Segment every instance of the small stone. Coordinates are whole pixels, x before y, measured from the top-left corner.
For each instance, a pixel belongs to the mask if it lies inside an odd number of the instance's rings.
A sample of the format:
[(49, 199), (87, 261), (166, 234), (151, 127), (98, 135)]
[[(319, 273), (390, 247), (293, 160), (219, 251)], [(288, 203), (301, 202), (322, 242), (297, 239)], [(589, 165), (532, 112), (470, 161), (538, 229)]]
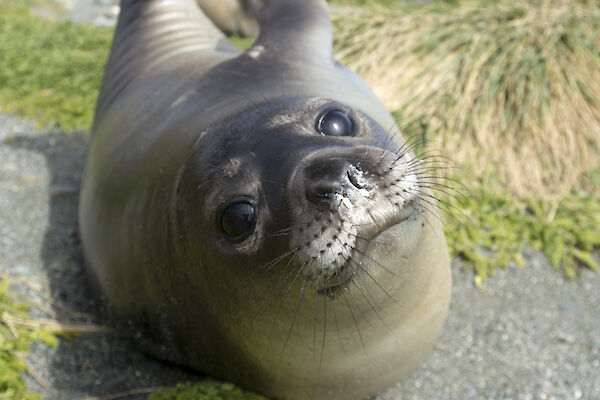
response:
[(563, 332), (558, 332), (557, 334), (557, 338), (559, 342), (568, 343), (574, 343), (575, 341), (575, 337), (574, 335)]
[(247, 55), (251, 58), (253, 59), (257, 59), (264, 51), (265, 50), (264, 46), (260, 45), (256, 45), (258, 46), (254, 46), (247, 51)]

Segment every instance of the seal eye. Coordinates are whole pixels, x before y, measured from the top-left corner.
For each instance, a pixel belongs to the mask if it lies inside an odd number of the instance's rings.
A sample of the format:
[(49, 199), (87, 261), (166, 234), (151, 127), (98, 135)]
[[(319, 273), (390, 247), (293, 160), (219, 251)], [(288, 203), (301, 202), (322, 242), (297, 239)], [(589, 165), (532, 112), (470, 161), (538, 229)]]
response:
[(255, 207), (251, 204), (247, 202), (239, 202), (232, 204), (224, 210), (221, 219), (221, 228), (226, 235), (233, 239), (241, 240), (247, 235), (252, 232), (256, 219)]
[(354, 129), (354, 123), (350, 115), (343, 111), (335, 109), (327, 111), (320, 116), (317, 121), (316, 128), (319, 133), (323, 135), (334, 136), (349, 136), (353, 135)]

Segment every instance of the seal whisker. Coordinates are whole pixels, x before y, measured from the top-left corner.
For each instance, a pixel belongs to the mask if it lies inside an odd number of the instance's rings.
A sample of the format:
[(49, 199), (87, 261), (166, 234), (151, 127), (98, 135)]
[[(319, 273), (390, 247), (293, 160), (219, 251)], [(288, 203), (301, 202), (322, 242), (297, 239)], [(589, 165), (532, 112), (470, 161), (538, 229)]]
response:
[(346, 304), (351, 316), (357, 331), (361, 344), (364, 353), (366, 357), (366, 358), (370, 360), (362, 334), (360, 330), (358, 322), (346, 295), (346, 290), (342, 290), (342, 294), (345, 300)]
[(305, 278), (303, 281), (302, 286), (300, 291), (300, 295), (298, 303), (291, 323), (287, 334), (285, 342), (279, 357), (279, 360), (281, 360), (289, 342), (293, 328), (300, 311), (301, 306), (303, 301), (307, 281), (309, 280)]
[[(424, 147), (422, 152), (414, 155), (414, 160), (419, 160), (434, 159), (446, 163), (453, 164), (453, 160), (446, 156), (442, 154), (436, 149)], [(414, 147), (411, 148), (414, 150)]]
[(321, 267), (319, 271), (318, 275), (315, 281), (314, 302), (314, 309), (313, 332), (313, 355), (316, 362), (317, 358), (317, 313), (318, 305), (317, 301), (318, 299), (319, 283), (322, 276), (324, 270), (322, 260), (321, 258)]
[(450, 182), (452, 180), (446, 174), (442, 174), (442, 172), (448, 170), (449, 168), (442, 167), (429, 164), (427, 165), (419, 165), (413, 166), (409, 168), (400, 170), (404, 174), (414, 174), (420, 177), (425, 177), (433, 178), (437, 179), (441, 181), (446, 181)]
[[(443, 194), (460, 202), (460, 204), (463, 204), (464, 197), (461, 192), (453, 188), (446, 185), (440, 184), (433, 182), (430, 183), (426, 182), (425, 185), (415, 185), (415, 187), (420, 189), (412, 189), (422, 192), (422, 189), (430, 189)], [(448, 203), (441, 198), (437, 198), (441, 204)], [(457, 211), (461, 211), (458, 208)]]
[[(271, 295), (274, 297), (278, 293), (282, 286), (294, 273), (294, 269), (290, 269), (286, 275), (282, 273), (274, 290), (271, 291)], [(270, 304), (269, 298), (266, 298), (262, 304), (254, 315), (251, 319), (251, 324), (253, 324), (256, 319), (262, 312), (268, 304)], [(296, 252), (293, 257), (289, 260), (284, 269), (288, 269), (289, 266), (293, 261), (296, 257)]]
[[(467, 198), (465, 194), (461, 190), (448, 186), (433, 182), (427, 184), (431, 186), (422, 186), (416, 185), (419, 189), (414, 192), (421, 194), (423, 189), (430, 189), (435, 192), (439, 192), (445, 194), (449, 198), (456, 200), (460, 206), (464, 206), (466, 204)], [(469, 218), (462, 209), (454, 205), (447, 200), (443, 198), (438, 198), (438, 202), (441, 208), (446, 212), (446, 216), (451, 217), (455, 216), (450, 210), (456, 211), (463, 216)]]
[[(385, 129), (386, 133), (386, 139), (381, 149), (387, 152), (393, 153), (395, 154), (406, 145), (406, 142), (403, 140), (401, 131), (400, 130), (395, 123), (391, 123), (389, 127)], [(390, 148), (390, 145), (395, 143), (394, 139), (399, 136), (401, 137), (400, 142), (403, 144), (399, 147), (394, 147)], [(407, 139), (410, 140), (410, 138)]]
[(417, 177), (419, 182), (426, 183), (439, 183), (440, 181), (445, 182), (451, 182), (451, 180), (442, 175), (435, 175), (440, 170), (437, 168), (432, 168), (430, 169), (426, 168), (421, 169), (412, 169), (404, 171), (406, 175), (407, 174), (413, 174)]
[[(398, 303), (398, 301), (386, 291), (383, 287), (371, 274), (368, 270), (358, 263), (355, 263), (356, 266), (373, 281), (386, 296), (390, 298), (393, 302)], [(365, 254), (356, 249), (353, 249), (362, 255), (366, 255)]]
[(336, 309), (335, 305), (336, 299), (335, 295), (331, 288), (328, 288), (327, 291), (328, 296), (331, 302), (333, 314), (334, 314), (334, 321), (336, 328), (336, 330), (338, 334), (339, 342), (343, 352), (346, 353), (346, 350), (344, 345), (343, 340), (339, 326)]
[[(381, 308), (378, 303), (373, 296), (370, 290), (368, 290), (367, 284), (365, 281), (364, 277), (361, 276), (360, 279), (356, 280), (357, 285), (362, 287), (365, 291), (360, 293), (367, 298), (364, 299), (372, 306), (374, 312), (378, 313), (377, 309)], [(363, 267), (362, 264), (354, 260), (350, 260), (356, 267), (355, 271), (359, 272), (361, 271), (366, 274), (369, 279), (374, 280), (377, 285), (377, 282), (372, 275), (367, 273), (368, 272), (367, 268)], [(382, 323), (385, 325), (385, 322), (380, 318)]]
[(295, 254), (298, 249), (296, 248), (288, 251), (284, 253), (272, 260), (256, 268), (248, 274), (246, 278), (237, 286), (236, 286), (235, 290), (240, 290), (245, 287), (254, 276), (259, 273), (262, 275), (266, 273), (271, 270), (274, 266), (291, 254)]
[(397, 157), (393, 163), (397, 162), (405, 156), (405, 155), (414, 150), (415, 146), (418, 142), (418, 140), (422, 137), (419, 135), (414, 135), (410, 137), (403, 143), (403, 144), (395, 153)]
[[(424, 135), (421, 134), (415, 134), (408, 136), (403, 142), (401, 146), (396, 150), (396, 154), (398, 154), (406, 148), (410, 147), (410, 148), (414, 147), (414, 143)], [(396, 136), (402, 136), (402, 135), (399, 129), (395, 132), (392, 132), (392, 130), (395, 130), (395, 126), (392, 126), (392, 128), (387, 130), (388, 133), (392, 138)]]
[(281, 229), (269, 234), (265, 235), (266, 237), (270, 237), (285, 236), (290, 234), (294, 232), (292, 231), (301, 227), (304, 227), (308, 224), (300, 222), (299, 222), (289, 226), (286, 228)]
[(412, 136), (407, 140), (403, 146), (401, 146), (397, 154), (403, 153), (404, 154), (408, 151), (415, 150), (419, 143), (421, 151), (416, 154), (416, 158), (425, 158), (426, 155), (430, 154), (436, 158), (447, 161), (451, 163), (453, 160), (449, 157), (440, 153), (437, 149), (434, 149), (429, 146), (424, 139), (423, 140), (424, 135), (418, 134)]
[(411, 166), (401, 172), (408, 173), (412, 173), (422, 175), (426, 173), (436, 177), (441, 180), (450, 181), (452, 178), (448, 176), (448, 172), (454, 168), (451, 166), (447, 166), (439, 165), (432, 161), (426, 161), (420, 164)]
[(450, 165), (452, 164), (447, 164), (443, 161), (439, 159), (437, 155), (428, 155), (426, 153), (420, 156), (422, 157), (415, 156), (408, 160), (404, 161), (400, 158), (396, 159), (394, 163), (393, 162), (393, 167), (400, 166), (409, 169), (417, 167), (429, 166), (434, 165)]
[(407, 162), (403, 164), (397, 164), (397, 166), (402, 167), (406, 171), (411, 171), (409, 172), (425, 170), (426, 171), (440, 171), (452, 169), (453, 167), (452, 165), (436, 159), (432, 157), (427, 159), (415, 159)]
[(387, 133), (385, 142), (383, 143), (382, 150), (382, 158), (388, 152), (393, 153), (397, 150), (393, 148), (390, 148), (392, 144), (396, 144), (395, 143), (393, 139), (395, 137), (395, 133), (393, 132), (396, 128), (394, 123), (393, 122), (390, 128), (386, 129), (386, 133)]
[[(295, 254), (298, 250), (298, 248), (293, 248), (272, 260), (268, 262), (262, 266), (256, 269), (255, 271), (251, 272), (249, 277), (251, 277), (260, 272), (265, 273), (265, 269), (267, 272), (270, 270), (278, 263), (286, 257), (291, 254)], [(291, 259), (288, 263), (288, 266), (291, 261)]]
[[(274, 331), (275, 327), (277, 321), (282, 308), (290, 293), (291, 289), (304, 269), (309, 263), (307, 261), (299, 268), (296, 274), (291, 282), (288, 286), (284, 295), (280, 302), (280, 304), (274, 317), (274, 318), (269, 336), (270, 339)], [(302, 288), (302, 294), (303, 296), (304, 286), (307, 280), (304, 280)], [(294, 320), (295, 318), (297, 316), (294, 316)]]
[[(454, 210), (458, 212), (464, 216), (467, 217), (461, 209), (452, 204), (447, 201), (440, 198), (427, 192), (417, 189), (410, 188), (408, 190), (410, 194), (417, 196), (422, 200), (438, 209), (440, 208), (445, 211), (449, 215), (453, 215), (449, 211), (450, 209)], [(435, 203), (432, 202), (423, 198), (423, 196), (430, 198), (436, 201)], [(452, 196), (442, 189), (435, 189), (443, 193), (445, 193)]]
[[(363, 256), (366, 257), (372, 262), (390, 274), (396, 277), (400, 277), (392, 271), (387, 268), (382, 264), (377, 261), (367, 254), (363, 252), (362, 252), (357, 248), (356, 247), (352, 250), (357, 252)], [(359, 236), (345, 230), (342, 230), (346, 233), (358, 239), (367, 242), (370, 241)], [(337, 240), (341, 243), (342, 243), (338, 238)]]
[(292, 232), (281, 232), (277, 233), (274, 233), (266, 235), (265, 236), (266, 238), (270, 238), (281, 237), (288, 236), (292, 235)]
[(428, 150), (418, 155), (415, 155), (410, 162), (419, 162), (434, 163), (456, 167), (452, 160), (448, 159), (447, 157), (440, 154), (435, 150)]
[(320, 375), (324, 353), (325, 346), (326, 342), (327, 322), (327, 300), (326, 296), (322, 296), (323, 300), (323, 332), (321, 348), (319, 359), (319, 368), (318, 370)]
[(384, 145), (380, 150), (379, 160), (375, 163), (374, 168), (376, 171), (380, 168), (382, 163), (388, 158), (388, 154), (393, 152), (388, 149), (389, 145), (392, 141), (391, 137), (388, 136)]
[(438, 191), (445, 194), (450, 197), (460, 201), (461, 204), (463, 204), (462, 200), (466, 199), (465, 198), (462, 190), (448, 184), (443, 183), (439, 181), (433, 176), (425, 176), (421, 178), (418, 175), (418, 183), (413, 186), (420, 189), (430, 189), (434, 191)]
[[(435, 211), (439, 209), (439, 204), (423, 197), (422, 194), (429, 196), (438, 201), (440, 201), (438, 198), (420, 190), (409, 192), (410, 189), (399, 188), (401, 190), (395, 194), (408, 203), (409, 202), (415, 204), (415, 206), (421, 208), (421, 216), (425, 221), (427, 225), (433, 228), (432, 224), (426, 216), (426, 214), (434, 216), (438, 222), (443, 223), (441, 216)], [(402, 193), (406, 193), (411, 195), (415, 197), (409, 198), (405, 197)], [(386, 196), (390, 202), (394, 201), (388, 196)], [(439, 203), (442, 204), (443, 202)]]
[[(413, 192), (409, 192), (408, 189), (402, 188), (398, 188), (402, 190), (395, 194), (400, 197), (407, 202), (414, 200), (406, 197), (402, 195), (403, 192), (409, 194), (413, 196), (421, 202), (420, 206), (431, 214), (434, 215), (439, 222), (443, 222), (441, 218), (437, 214), (435, 211), (438, 207), (438, 204), (427, 199), (420, 195), (423, 194), (427, 197), (431, 197), (436, 200), (440, 200), (426, 193), (422, 193), (421, 191)], [(386, 197), (389, 201), (393, 203), (393, 200), (387, 196)]]
[(435, 183), (439, 184), (440, 181), (449, 183), (457, 186), (450, 186), (448, 187), (458, 192), (468, 192), (468, 188), (465, 187), (464, 184), (451, 177), (436, 175), (430, 175), (426, 173), (418, 173), (417, 176), (421, 181), (425, 181), (425, 183)]
[[(362, 279), (358, 279), (353, 282), (359, 292), (371, 309), (375, 314), (384, 327), (391, 331), (391, 330), (382, 317), (377, 309), (378, 304), (369, 292), (366, 287), (362, 286)], [(358, 263), (356, 261), (350, 260), (350, 263), (356, 264), (357, 268), (356, 270), (361, 269), (364, 273), (364, 268)]]
[(360, 315), (363, 320), (367, 323), (370, 328), (374, 328), (375, 326), (372, 320), (368, 315), (369, 308), (372, 309), (374, 308), (362, 291), (361, 287), (360, 278), (360, 273), (359, 276), (348, 283), (348, 286), (353, 288), (357, 290), (360, 295), (366, 302), (365, 309), (360, 309), (361, 302), (355, 297), (354, 290), (349, 290), (348, 293), (351, 299), (356, 306), (357, 310), (357, 315)]
[[(411, 160), (412, 162), (417, 161), (431, 159), (442, 161), (447, 161), (452, 162), (443, 156), (439, 154), (438, 150), (432, 149), (424, 149), (424, 151), (412, 155)], [(405, 155), (409, 152), (415, 150), (415, 143), (411, 143), (402, 150), (402, 151), (397, 153), (396, 162), (400, 161), (403, 157)]]

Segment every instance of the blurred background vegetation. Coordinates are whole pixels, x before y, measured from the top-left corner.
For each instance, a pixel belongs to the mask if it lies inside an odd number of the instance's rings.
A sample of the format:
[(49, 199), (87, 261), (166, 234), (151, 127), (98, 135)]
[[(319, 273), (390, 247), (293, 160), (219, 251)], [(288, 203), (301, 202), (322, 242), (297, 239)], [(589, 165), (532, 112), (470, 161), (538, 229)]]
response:
[(335, 43), (337, 57), (362, 75), (396, 117), (400, 128), (407, 137), (423, 137), (428, 145), (449, 159), (456, 168), (439, 171), (467, 187), (458, 198), (440, 193), (447, 211), (447, 235), (452, 254), (461, 256), (476, 272), (475, 282), (480, 283), (499, 266), (505, 267), (512, 261), (522, 265), (519, 255), (524, 244), (545, 251), (554, 267), (573, 277), (581, 266), (598, 269), (590, 251), (600, 244), (599, 170), (600, 140), (600, 12), (599, 1), (545, 0), (523, 2), (505, 1), (472, 1), (379, 2), (357, 1), (370, 7), (341, 7), (333, 16), (336, 28)]
[[(465, 268), (473, 270), (474, 283), (481, 285), (497, 268), (523, 264), (521, 254), (525, 245), (544, 252), (554, 267), (572, 279), (580, 268), (598, 269), (596, 259), (600, 236), (600, 1), (566, 0), (501, 1), (485, 0), (450, 1), (332, 0), (332, 17), (335, 25), (335, 57), (363, 76), (395, 117), (405, 137), (418, 138), (420, 152), (431, 148), (445, 160), (438, 172), (448, 189), (437, 193), (445, 213), (447, 241), (452, 255), (460, 257)], [(0, 110), (36, 121), (42, 129), (89, 130), (98, 89), (109, 49), (113, 29), (42, 18), (30, 14), (30, 6), (50, 6), (50, 0), (0, 0)], [(17, 343), (7, 341), (11, 333), (4, 327), (0, 334), (0, 364), (22, 366), (11, 347), (26, 348), (28, 338)], [(24, 391), (15, 379), (15, 369), (5, 368), (5, 378), (0, 367), (0, 394), (11, 381), (13, 391)], [(15, 307), (4, 298), (0, 303), (0, 311)], [(239, 45), (248, 45), (248, 41), (235, 40)]]

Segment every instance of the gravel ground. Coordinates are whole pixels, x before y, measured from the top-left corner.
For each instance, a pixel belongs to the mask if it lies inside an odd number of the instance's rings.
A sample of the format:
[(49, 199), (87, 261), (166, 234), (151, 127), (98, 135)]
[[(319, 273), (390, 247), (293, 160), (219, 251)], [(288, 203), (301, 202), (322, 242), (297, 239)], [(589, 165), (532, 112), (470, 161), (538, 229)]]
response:
[[(561, 274), (553, 270), (542, 254), (527, 249), (523, 256), (527, 263), (526, 269), (514, 267), (499, 272), (486, 283), (484, 290), (474, 288), (471, 273), (461, 270), (459, 260), (453, 263), (453, 298), (446, 327), (433, 352), (419, 368), (396, 386), (379, 395), (376, 399), (583, 399), (600, 400), (600, 274), (585, 270), (577, 280), (566, 281)], [(76, 220), (78, 187), (84, 160), (87, 142), (83, 133), (39, 132), (30, 124), (0, 113), (0, 274), (12, 277), (13, 287), (29, 303), (42, 305), (33, 309), (33, 317), (55, 317), (63, 321), (97, 322), (83, 275)], [(27, 361), (38, 377), (24, 376), (31, 390), (45, 393), (45, 399), (79, 399), (200, 379), (198, 374), (153, 360), (138, 352), (131, 341), (114, 333), (95, 333), (78, 336), (73, 342), (62, 340), (56, 350), (36, 343)], [(79, 21), (109, 24), (116, 0), (60, 0), (69, 10), (69, 17)]]

